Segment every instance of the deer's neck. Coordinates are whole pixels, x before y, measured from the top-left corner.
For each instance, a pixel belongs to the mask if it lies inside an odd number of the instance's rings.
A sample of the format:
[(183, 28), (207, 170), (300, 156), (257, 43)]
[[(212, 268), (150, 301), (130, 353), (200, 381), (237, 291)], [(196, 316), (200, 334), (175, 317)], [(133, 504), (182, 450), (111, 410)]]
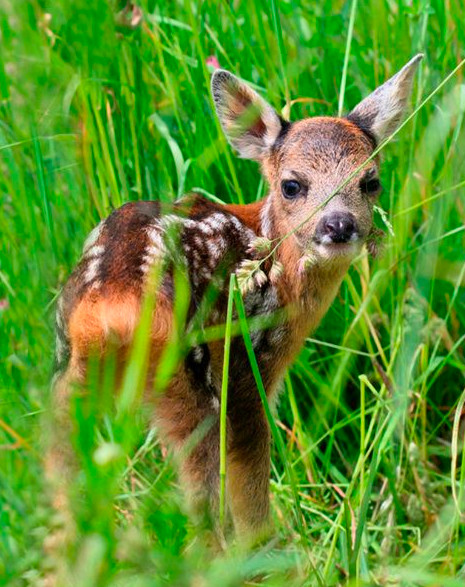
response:
[(289, 325), (289, 333), (280, 350), (290, 361), (302, 346), (306, 336), (315, 329), (333, 301), (350, 264), (347, 260), (324, 264), (316, 262), (310, 269), (302, 270), (302, 258), (304, 253), (295, 236), (291, 234), (283, 239), (290, 232), (284, 222), (274, 216), (271, 198), (268, 197), (258, 202), (243, 206), (226, 206), (234, 214), (257, 235), (266, 237), (276, 244), (280, 243), (275, 252), (275, 258), (282, 264), (283, 273), (276, 285), (275, 299), (278, 307), (285, 308)]

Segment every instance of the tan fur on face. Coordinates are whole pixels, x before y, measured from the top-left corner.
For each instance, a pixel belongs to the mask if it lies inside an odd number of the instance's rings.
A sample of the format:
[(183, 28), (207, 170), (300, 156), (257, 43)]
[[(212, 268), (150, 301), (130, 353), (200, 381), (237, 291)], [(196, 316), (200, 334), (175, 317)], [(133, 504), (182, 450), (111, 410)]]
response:
[[(377, 168), (377, 162), (372, 162), (346, 185), (341, 192), (331, 199), (322, 210), (317, 209), (373, 152), (373, 143), (356, 125), (344, 119), (317, 117), (296, 122), (291, 127), (281, 144), (277, 145), (263, 163), (263, 170), (270, 184), (271, 206), (277, 234), (284, 234), (296, 228), (305, 218), (309, 218), (305, 225), (297, 230), (295, 235), (301, 249), (305, 249), (309, 246), (316, 226), (322, 215), (331, 211), (350, 211), (356, 218), (362, 233), (362, 239), (369, 234), (372, 224), (372, 203), (360, 191), (360, 179), (367, 170)], [(293, 200), (288, 200), (283, 197), (281, 189), (282, 181), (296, 179), (304, 186), (306, 193)]]

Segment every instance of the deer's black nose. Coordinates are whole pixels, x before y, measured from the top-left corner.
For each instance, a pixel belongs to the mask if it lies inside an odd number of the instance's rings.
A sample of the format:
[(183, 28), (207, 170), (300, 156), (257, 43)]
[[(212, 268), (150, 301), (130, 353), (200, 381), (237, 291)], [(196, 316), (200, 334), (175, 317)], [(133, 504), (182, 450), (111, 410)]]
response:
[(357, 227), (355, 217), (350, 213), (335, 212), (323, 217), (318, 224), (316, 231), (316, 238), (324, 244), (335, 243), (346, 243), (352, 240), (354, 235), (357, 233)]

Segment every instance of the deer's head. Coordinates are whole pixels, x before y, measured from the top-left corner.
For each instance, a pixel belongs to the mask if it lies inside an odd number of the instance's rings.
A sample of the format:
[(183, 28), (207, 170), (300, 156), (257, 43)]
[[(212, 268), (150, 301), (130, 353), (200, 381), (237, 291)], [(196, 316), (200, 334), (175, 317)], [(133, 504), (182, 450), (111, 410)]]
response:
[(345, 118), (325, 117), (308, 118), (294, 122), (285, 122), (271, 106), (248, 85), (227, 71), (217, 70), (212, 77), (212, 93), (219, 119), (229, 141), (242, 157), (259, 161), (270, 188), (269, 197), (262, 210), (262, 231), (269, 238), (281, 237), (291, 231), (301, 251), (310, 251), (322, 260), (351, 259), (357, 254), (372, 229), (373, 207), (381, 190), (379, 175), (379, 159), (375, 158), (353, 175), (356, 170), (373, 154), (374, 149), (399, 127), (409, 99), (413, 76), (422, 55), (417, 55), (396, 74), (361, 102)]

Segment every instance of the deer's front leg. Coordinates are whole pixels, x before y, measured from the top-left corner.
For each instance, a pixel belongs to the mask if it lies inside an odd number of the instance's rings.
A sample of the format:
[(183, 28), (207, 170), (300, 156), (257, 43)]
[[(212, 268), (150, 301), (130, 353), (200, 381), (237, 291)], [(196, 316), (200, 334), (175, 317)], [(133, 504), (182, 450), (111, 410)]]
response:
[(240, 539), (252, 542), (264, 537), (270, 531), (269, 505), (270, 445), (270, 432), (262, 406), (259, 400), (253, 407), (248, 403), (240, 408), (234, 407), (229, 411), (228, 416), (230, 427), (230, 437), (228, 445), (227, 472), (227, 488), (232, 516), (237, 535)]

